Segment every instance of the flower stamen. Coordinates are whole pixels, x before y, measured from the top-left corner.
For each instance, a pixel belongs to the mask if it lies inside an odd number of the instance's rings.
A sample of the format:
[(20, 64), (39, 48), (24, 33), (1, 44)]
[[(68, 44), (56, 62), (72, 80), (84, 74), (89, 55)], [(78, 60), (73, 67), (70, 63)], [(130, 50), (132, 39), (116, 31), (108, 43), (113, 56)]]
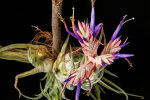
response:
[(128, 22), (128, 21), (135, 20), (135, 18), (133, 17), (123, 22), (122, 25)]

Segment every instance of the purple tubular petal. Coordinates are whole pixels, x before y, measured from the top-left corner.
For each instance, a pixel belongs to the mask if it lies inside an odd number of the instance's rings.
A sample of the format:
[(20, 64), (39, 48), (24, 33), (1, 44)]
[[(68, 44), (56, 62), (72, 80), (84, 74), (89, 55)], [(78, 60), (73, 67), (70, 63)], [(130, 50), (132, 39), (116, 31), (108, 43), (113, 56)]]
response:
[(114, 54), (115, 59), (124, 58), (126, 58), (134, 56), (134, 54)]
[(81, 87), (81, 80), (80, 80), (77, 87), (75, 100), (79, 100), (80, 89)]
[(86, 38), (83, 37), (83, 40), (86, 41)]
[(102, 23), (99, 23), (95, 28), (95, 29), (93, 33), (93, 37), (96, 37), (98, 34), (102, 26)]
[(69, 78), (64, 81), (65, 82), (67, 82), (71, 80)]
[(95, 14), (94, 3), (92, 1), (92, 5), (91, 18), (90, 26), (90, 30), (93, 34), (95, 23)]
[(84, 43), (82, 38), (76, 33), (75, 36), (76, 34), (76, 39), (77, 39), (82, 43)]
[[(75, 38), (78, 39), (82, 44), (83, 42), (83, 41), (80, 36), (79, 36), (75, 33), (75, 34), (69, 31), (69, 30), (66, 23), (64, 21), (64, 25), (67, 32)], [(76, 32), (77, 29), (78, 31), (78, 29), (75, 25), (75, 31), (73, 32)]]
[(105, 66), (107, 65), (103, 62), (102, 61), (102, 66), (106, 67)]
[(79, 35), (76, 35), (76, 36), (81, 43), (84, 43), (82, 39)]
[(75, 38), (77, 39), (76, 35), (74, 33), (70, 32), (65, 22), (64, 24), (65, 28), (67, 32)]
[(78, 27), (74, 24), (75, 31), (74, 29), (74, 32), (77, 40), (78, 39), (82, 44), (83, 42), (83, 41), (81, 37), (77, 34), (77, 31), (79, 31)]
[(72, 83), (70, 87), (73, 87), (73, 85)]
[(75, 24), (72, 25), (73, 28), (73, 32), (76, 34), (79, 29), (78, 28)]
[(76, 39), (77, 39), (82, 43), (84, 43), (82, 38), (77, 34), (74, 35), (76, 35)]
[(86, 21), (86, 24), (88, 24), (88, 18)]
[(77, 39), (77, 38), (75, 34), (66, 30), (67, 32), (75, 38)]
[(79, 30), (77, 26), (74, 24), (75, 30), (78, 31)]
[(121, 39), (122, 35), (120, 35), (119, 37), (119, 41)]
[(122, 25), (126, 17), (126, 15), (125, 15), (120, 23), (113, 34), (111, 38), (111, 41), (115, 40), (115, 39), (119, 32), (122, 27)]
[(119, 46), (122, 48), (131, 42), (126, 42), (128, 43), (125, 43)]

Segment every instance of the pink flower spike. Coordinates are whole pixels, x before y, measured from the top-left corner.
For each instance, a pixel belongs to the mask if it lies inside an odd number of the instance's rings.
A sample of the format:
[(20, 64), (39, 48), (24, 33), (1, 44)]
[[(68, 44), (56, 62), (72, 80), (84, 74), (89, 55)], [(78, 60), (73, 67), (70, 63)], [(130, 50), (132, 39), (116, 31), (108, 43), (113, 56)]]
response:
[(113, 54), (120, 51), (121, 49), (121, 47), (116, 47), (118, 48), (114, 48), (110, 50), (110, 53)]
[(82, 22), (83, 29), (85, 30), (86, 29), (85, 22)]
[(81, 80), (84, 80), (85, 78), (86, 70), (84, 69), (82, 69), (81, 78)]
[(81, 73), (78, 73), (75, 78), (74, 81), (73, 85), (77, 84), (79, 81), (81, 77)]
[(121, 42), (121, 40), (117, 42), (114, 46), (115, 48), (119, 46)]
[(81, 35), (82, 33), (84, 37), (85, 33), (85, 32), (80, 21), (78, 19), (78, 26), (81, 33)]

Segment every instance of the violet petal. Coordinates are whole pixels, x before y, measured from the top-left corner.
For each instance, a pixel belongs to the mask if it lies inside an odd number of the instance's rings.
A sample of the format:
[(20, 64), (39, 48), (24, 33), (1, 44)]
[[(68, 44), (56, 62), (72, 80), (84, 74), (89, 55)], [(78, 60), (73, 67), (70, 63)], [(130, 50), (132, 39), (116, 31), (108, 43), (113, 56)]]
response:
[(131, 42), (126, 42), (128, 43), (125, 43), (119, 46), (122, 48)]
[(88, 19), (87, 17), (86, 24), (88, 24)]
[(75, 100), (79, 100), (80, 91), (81, 85), (81, 80), (80, 80), (77, 86), (76, 95)]
[(65, 82), (67, 82), (71, 80), (69, 78), (64, 81)]
[(97, 36), (102, 26), (102, 23), (99, 23), (95, 28), (94, 32), (93, 33), (93, 37)]
[(92, 7), (91, 16), (90, 29), (90, 30), (93, 34), (95, 23), (95, 14), (94, 3), (92, 3)]
[(134, 56), (134, 54), (114, 54), (113, 57), (114, 55), (115, 59), (124, 58), (126, 58)]
[(119, 32), (122, 27), (122, 25), (126, 17), (125, 15), (122, 20), (118, 26), (117, 27), (111, 38), (111, 41), (115, 40), (115, 39)]
[(64, 24), (65, 28), (67, 32), (75, 38), (77, 39), (76, 35), (74, 33), (70, 32), (65, 22)]
[(76, 35), (77, 39), (82, 43), (84, 43), (82, 38), (77, 34)]
[(102, 61), (102, 66), (106, 67), (105, 66), (107, 65), (103, 62)]

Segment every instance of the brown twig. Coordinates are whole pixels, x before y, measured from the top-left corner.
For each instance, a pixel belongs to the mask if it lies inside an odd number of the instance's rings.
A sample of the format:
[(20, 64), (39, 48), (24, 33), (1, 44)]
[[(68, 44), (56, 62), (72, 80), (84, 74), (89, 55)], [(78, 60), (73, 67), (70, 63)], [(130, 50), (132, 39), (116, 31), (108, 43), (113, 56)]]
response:
[(58, 14), (62, 14), (62, 4), (63, 0), (52, 0), (52, 28), (53, 40), (53, 44), (52, 48), (53, 50), (53, 54), (55, 54), (54, 59), (56, 59), (59, 52), (60, 52), (60, 50), (61, 46), (60, 48), (61, 40), (61, 23), (59, 17), (58, 19)]

